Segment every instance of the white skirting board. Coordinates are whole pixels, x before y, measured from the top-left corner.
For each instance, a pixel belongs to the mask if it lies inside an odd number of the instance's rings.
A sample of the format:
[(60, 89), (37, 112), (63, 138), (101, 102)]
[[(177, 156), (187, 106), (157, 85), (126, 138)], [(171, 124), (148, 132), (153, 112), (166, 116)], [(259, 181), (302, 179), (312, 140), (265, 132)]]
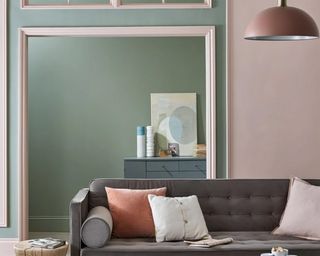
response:
[(0, 255), (10, 256), (14, 256), (15, 255), (14, 250), (14, 244), (18, 243), (18, 239), (10, 239), (0, 238)]

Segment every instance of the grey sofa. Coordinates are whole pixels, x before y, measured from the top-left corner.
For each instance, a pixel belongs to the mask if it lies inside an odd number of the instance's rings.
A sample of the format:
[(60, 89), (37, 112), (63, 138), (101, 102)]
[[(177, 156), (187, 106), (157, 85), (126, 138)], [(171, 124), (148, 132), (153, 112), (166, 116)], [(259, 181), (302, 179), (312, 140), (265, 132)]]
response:
[[(270, 233), (278, 224), (286, 203), (289, 180), (143, 180), (109, 179), (96, 179), (91, 182), (89, 188), (85, 188), (79, 191), (70, 203), (70, 236), (71, 256), (147, 256), (151, 255), (160, 256), (176, 255), (183, 256), (258, 256), (263, 252), (268, 252), (272, 246), (278, 245), (288, 248), (291, 254), (296, 254), (300, 256), (320, 256), (320, 241), (310, 241), (297, 238), (282, 236), (275, 236)], [(105, 186), (118, 188), (145, 189), (167, 186), (168, 190), (168, 196), (178, 196), (197, 195), (209, 230), (213, 236), (218, 238), (227, 237), (234, 237), (233, 243), (207, 249), (201, 248), (192, 248), (181, 242), (175, 242), (155, 243), (153, 239), (138, 238), (134, 239), (112, 239), (105, 247), (97, 249), (86, 248), (81, 242), (80, 233), (81, 225), (86, 218), (88, 211), (95, 206), (108, 206), (105, 190)], [(320, 185), (320, 180), (310, 180), (311, 184)]]

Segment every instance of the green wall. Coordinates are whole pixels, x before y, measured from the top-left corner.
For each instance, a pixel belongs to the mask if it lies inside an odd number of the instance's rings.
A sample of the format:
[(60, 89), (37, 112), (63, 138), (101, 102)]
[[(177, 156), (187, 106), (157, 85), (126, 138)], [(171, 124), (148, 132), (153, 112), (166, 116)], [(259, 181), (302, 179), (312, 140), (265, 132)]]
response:
[(9, 59), (8, 64), (9, 72), (8, 76), (9, 82), (9, 162), (9, 228), (0, 230), (0, 237), (17, 237), (18, 229), (17, 225), (18, 221), (18, 193), (17, 189), (18, 177), (18, 90), (18, 28), (24, 26), (151, 26), (162, 25), (166, 26), (173, 25), (215, 25), (217, 30), (216, 38), (217, 52), (217, 96), (216, 100), (217, 104), (217, 171), (218, 177), (224, 177), (226, 169), (226, 136), (225, 131), (226, 127), (225, 98), (226, 73), (225, 68), (226, 60), (225, 56), (226, 48), (225, 35), (226, 31), (225, 12), (225, 0), (215, 0), (213, 9), (179, 10), (70, 10), (20, 10), (20, 5), (19, 0), (10, 0), (8, 3), (9, 25), (8, 30), (8, 37)]
[[(123, 157), (136, 156), (136, 126), (150, 124), (150, 93), (173, 93), (196, 92), (198, 105), (198, 143), (205, 143), (206, 92), (205, 83), (205, 39), (198, 37), (192, 38), (173, 38), (30, 38), (29, 43), (29, 81), (28, 85), (29, 117), (29, 179), (30, 231), (67, 231), (68, 204), (79, 188), (87, 186), (89, 181), (98, 177), (123, 178)], [(50, 216), (50, 222), (45, 218)]]

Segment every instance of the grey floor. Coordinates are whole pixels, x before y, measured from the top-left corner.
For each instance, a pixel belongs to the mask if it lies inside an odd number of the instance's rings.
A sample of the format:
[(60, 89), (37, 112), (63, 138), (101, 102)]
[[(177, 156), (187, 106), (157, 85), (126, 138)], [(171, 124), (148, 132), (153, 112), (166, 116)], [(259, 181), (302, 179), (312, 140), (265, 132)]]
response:
[[(47, 232), (30, 232), (29, 235), (29, 239), (43, 238), (50, 237), (54, 238), (61, 239), (68, 241), (69, 239), (69, 233), (65, 233)], [(67, 254), (67, 256), (70, 256), (70, 247)]]

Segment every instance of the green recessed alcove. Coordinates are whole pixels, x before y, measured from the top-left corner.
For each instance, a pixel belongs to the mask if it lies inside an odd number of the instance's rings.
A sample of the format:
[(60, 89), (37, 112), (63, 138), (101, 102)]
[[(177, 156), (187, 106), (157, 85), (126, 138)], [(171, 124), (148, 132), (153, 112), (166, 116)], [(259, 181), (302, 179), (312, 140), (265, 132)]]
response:
[[(29, 81), (28, 85), (29, 119), (29, 174), (31, 230), (44, 230), (48, 228), (39, 216), (67, 216), (69, 202), (78, 189), (87, 186), (89, 181), (97, 177), (123, 178), (123, 157), (136, 156), (136, 125), (150, 125), (150, 93), (197, 93), (198, 107), (198, 143), (205, 143), (205, 108), (206, 104), (205, 85), (205, 41), (204, 37), (132, 38), (29, 38)], [(58, 230), (68, 228), (58, 226)]]

